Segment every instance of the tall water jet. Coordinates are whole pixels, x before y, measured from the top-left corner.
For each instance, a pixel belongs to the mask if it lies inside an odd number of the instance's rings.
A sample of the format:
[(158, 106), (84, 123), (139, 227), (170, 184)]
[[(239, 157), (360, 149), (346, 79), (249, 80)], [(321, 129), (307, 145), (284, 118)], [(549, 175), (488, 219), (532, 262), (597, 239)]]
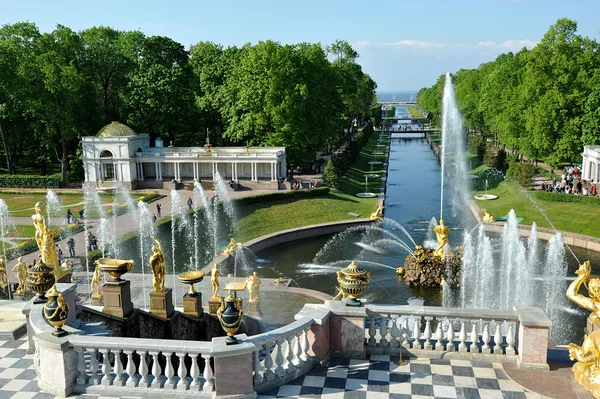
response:
[(174, 189), (170, 191), (171, 207), (171, 232), (172, 260), (171, 258), (173, 274), (173, 290), (176, 286), (176, 232), (183, 232), (187, 225), (187, 220), (184, 216), (186, 208), (178, 191)]
[(457, 215), (464, 210), (464, 205), (470, 193), (469, 174), (465, 158), (465, 137), (463, 125), (456, 100), (455, 93), (450, 73), (446, 73), (442, 109), (442, 118), (441, 171), (441, 182), (440, 219), (443, 219), (444, 191), (444, 179), (447, 177), (452, 180), (451, 202), (453, 215)]
[(157, 233), (156, 228), (152, 220), (152, 216), (147, 203), (139, 200), (137, 204), (139, 219), (139, 244), (142, 278), (142, 285), (144, 301), (144, 308), (148, 309), (146, 295), (145, 264), (146, 254), (151, 254), (151, 245), (152, 239)]
[(235, 209), (232, 202), (231, 202), (227, 186), (218, 171), (214, 174), (214, 185), (215, 191), (219, 197), (220, 201), (221, 201), (225, 212), (229, 219), (229, 226), (230, 230), (234, 230), (237, 221), (237, 217)]
[[(9, 216), (9, 212), (8, 207), (6, 203), (3, 199), (0, 199), (0, 231), (1, 249), (0, 258), (6, 261), (6, 246), (5, 239), (8, 235), (9, 225), (10, 227)], [(9, 282), (7, 290), (9, 299), (12, 299), (11, 287)]]
[(52, 223), (52, 219), (58, 216), (61, 209), (61, 204), (59, 199), (56, 193), (52, 189), (48, 189), (46, 196), (46, 206), (48, 222), (49, 226), (58, 224), (56, 222)]
[[(204, 217), (207, 223), (209, 231), (211, 232), (210, 237), (211, 235), (212, 241), (210, 247), (208, 250), (210, 255), (216, 256), (217, 247), (216, 242), (217, 233), (216, 228), (216, 224), (214, 208), (210, 203), (205, 193), (201, 184), (197, 180), (194, 183), (194, 201), (197, 207), (201, 203), (204, 209)], [(196, 208), (196, 217), (198, 213), (198, 208)], [(200, 260), (196, 259), (196, 264), (198, 264)], [(196, 245), (196, 249), (200, 246)]]

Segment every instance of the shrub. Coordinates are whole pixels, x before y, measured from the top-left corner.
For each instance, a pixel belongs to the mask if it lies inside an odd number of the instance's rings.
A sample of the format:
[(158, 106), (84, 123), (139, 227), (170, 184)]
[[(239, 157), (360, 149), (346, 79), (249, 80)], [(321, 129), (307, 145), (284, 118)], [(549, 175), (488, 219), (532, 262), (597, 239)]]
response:
[(531, 187), (532, 179), (535, 174), (535, 166), (528, 162), (520, 162), (513, 158), (509, 164), (508, 170), (506, 176), (514, 180), (520, 185), (527, 188)]
[(472, 189), (475, 191), (483, 191), (487, 189), (492, 189), (497, 187), (504, 179), (504, 174), (500, 171), (496, 169), (491, 168), (480, 172), (476, 175), (477, 177), (473, 181), (473, 185)]
[(468, 140), (468, 150), (471, 154), (475, 154), (479, 160), (479, 161), (483, 161), (484, 157), (486, 153), (486, 144), (485, 140), (481, 137), (475, 136), (470, 136)]
[(486, 151), (483, 160), (485, 164), (491, 167), (499, 170), (503, 172), (506, 172), (508, 166), (507, 163), (507, 155), (505, 150), (489, 146)]
[(236, 204), (243, 204), (243, 205), (281, 200), (290, 199), (296, 199), (314, 197), (324, 196), (328, 195), (330, 190), (329, 187), (321, 187), (307, 190), (291, 190), (259, 195), (239, 198), (234, 200)]
[(543, 200), (551, 202), (565, 202), (586, 204), (594, 206), (600, 206), (600, 197), (574, 195), (536, 190), (538, 191), (533, 192), (534, 197), (537, 199)]
[(61, 174), (55, 174), (47, 176), (29, 175), (0, 175), (0, 187), (7, 188), (59, 188), (61, 181)]
[(338, 183), (341, 176), (340, 176), (338, 171), (339, 169), (335, 167), (334, 160), (330, 159), (325, 168), (323, 175), (325, 185), (329, 187), (337, 188)]

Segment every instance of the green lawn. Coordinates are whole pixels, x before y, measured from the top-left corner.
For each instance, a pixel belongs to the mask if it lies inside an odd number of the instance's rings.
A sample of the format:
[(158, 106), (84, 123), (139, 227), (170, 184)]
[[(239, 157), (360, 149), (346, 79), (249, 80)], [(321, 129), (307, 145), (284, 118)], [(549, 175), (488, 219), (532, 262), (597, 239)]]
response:
[[(354, 164), (345, 174), (340, 180), (338, 187), (340, 191), (346, 194), (353, 195), (360, 192), (365, 192), (365, 174), (373, 173), (382, 176), (384, 172), (384, 168), (385, 154), (381, 155), (373, 155), (373, 152), (380, 152), (384, 153), (387, 151), (386, 147), (375, 147), (380, 134), (379, 131), (375, 131), (368, 142), (361, 151)], [(368, 191), (374, 193), (380, 193), (381, 177), (377, 178), (368, 178)], [(379, 161), (383, 163), (379, 165), (369, 165), (369, 161)], [(387, 138), (390, 136), (384, 133), (382, 137)], [(383, 143), (388, 143), (384, 139)]]
[[(1, 193), (2, 198), (6, 202), (11, 216), (16, 217), (22, 217), (31, 216), (34, 212), (34, 206), (36, 202), (41, 201), (46, 202), (46, 195), (42, 194), (9, 194)], [(70, 209), (77, 217), (77, 213), (83, 206), (83, 194), (79, 195), (58, 195), (61, 205), (64, 209), (64, 216), (66, 217), (67, 209)], [(104, 203), (108, 203), (112, 201), (112, 197), (102, 196), (101, 198)]]
[(359, 213), (361, 218), (367, 217), (376, 210), (377, 198), (360, 198), (342, 193), (333, 189), (330, 194), (324, 197), (318, 197), (296, 200), (284, 200), (254, 204), (242, 205), (238, 209), (240, 219), (235, 239), (242, 242), (267, 234), (283, 230), (315, 224), (353, 219), (347, 212)]
[[(596, 226), (600, 225), (600, 213), (595, 205), (566, 202), (555, 202), (538, 199), (533, 199), (539, 206), (558, 230), (568, 231), (600, 238), (600, 229)], [(540, 211), (522, 190), (517, 187), (515, 183), (504, 181), (497, 188), (487, 191), (500, 197), (496, 200), (484, 201), (475, 200), (478, 206), (486, 209), (496, 217), (505, 216), (513, 208), (518, 216), (526, 218), (521, 224), (530, 225), (534, 222), (541, 227), (552, 228)]]
[(425, 119), (425, 115), (424, 115), (420, 112), (413, 106), (412, 105), (408, 105), (407, 108), (408, 111), (412, 117), (422, 118)]

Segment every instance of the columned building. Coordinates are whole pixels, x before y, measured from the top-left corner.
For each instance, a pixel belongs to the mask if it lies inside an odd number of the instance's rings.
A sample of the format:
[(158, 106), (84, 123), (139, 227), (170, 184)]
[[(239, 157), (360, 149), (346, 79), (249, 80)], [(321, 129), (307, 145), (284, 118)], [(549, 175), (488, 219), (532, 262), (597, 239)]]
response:
[(210, 189), (217, 171), (224, 180), (233, 180), (246, 187), (254, 189), (279, 189), (279, 183), (286, 175), (286, 156), (284, 147), (212, 147), (208, 145), (204, 147), (176, 147), (172, 145), (163, 148), (161, 137), (155, 140), (155, 146), (151, 147), (149, 135), (145, 133), (136, 134), (131, 128), (118, 122), (113, 122), (100, 130), (96, 136), (82, 137), (85, 184), (100, 188), (114, 188), (117, 183), (128, 185), (131, 189), (152, 188), (172, 188), (174, 180), (180, 183), (190, 183), (197, 180)]
[(583, 158), (582, 169), (582, 179), (586, 180), (590, 180), (596, 183), (600, 182), (600, 170), (598, 166), (600, 165), (600, 146), (584, 146)]

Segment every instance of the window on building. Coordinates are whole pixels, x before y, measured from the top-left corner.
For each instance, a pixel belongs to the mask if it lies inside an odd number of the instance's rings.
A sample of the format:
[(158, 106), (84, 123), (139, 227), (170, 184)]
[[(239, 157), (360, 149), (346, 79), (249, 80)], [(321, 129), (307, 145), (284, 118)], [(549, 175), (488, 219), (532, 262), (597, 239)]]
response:
[[(114, 180), (115, 178), (115, 172), (114, 163), (110, 163), (105, 161), (105, 163), (103, 163), (103, 169), (104, 171), (103, 176), (103, 180)], [(111, 151), (105, 150), (100, 153), (100, 158), (104, 160), (112, 159), (113, 155)]]

